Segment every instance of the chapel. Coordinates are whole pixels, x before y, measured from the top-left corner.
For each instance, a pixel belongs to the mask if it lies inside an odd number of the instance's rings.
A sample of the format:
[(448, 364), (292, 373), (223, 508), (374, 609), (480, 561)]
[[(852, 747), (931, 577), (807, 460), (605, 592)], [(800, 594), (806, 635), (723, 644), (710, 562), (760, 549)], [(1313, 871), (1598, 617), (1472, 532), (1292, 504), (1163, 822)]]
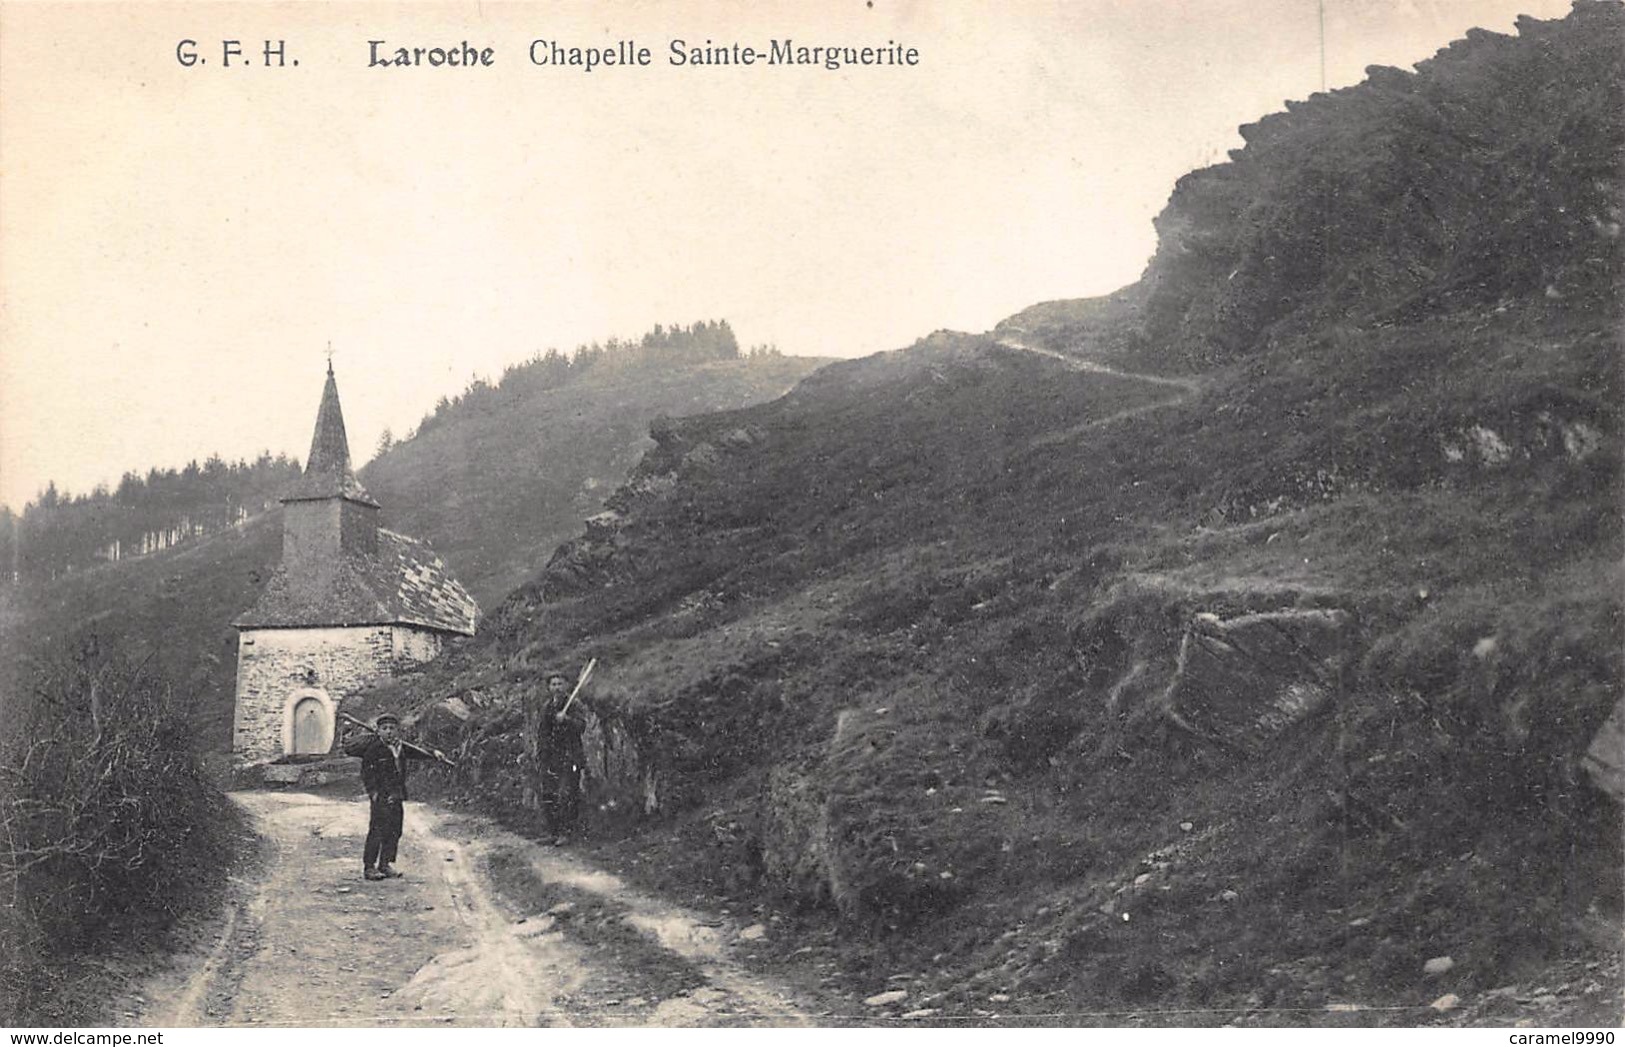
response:
[(380, 527), (380, 507), (353, 473), (335, 376), (330, 360), (313, 438), (303, 474), (283, 497), (282, 558), (254, 605), (232, 623), (239, 631), (232, 753), (238, 766), (259, 765), (292, 756), (327, 754), (333, 747), (338, 715), (347, 697), (392, 674), (397, 668), (433, 658), (450, 639), (475, 633), (478, 605), (426, 544)]

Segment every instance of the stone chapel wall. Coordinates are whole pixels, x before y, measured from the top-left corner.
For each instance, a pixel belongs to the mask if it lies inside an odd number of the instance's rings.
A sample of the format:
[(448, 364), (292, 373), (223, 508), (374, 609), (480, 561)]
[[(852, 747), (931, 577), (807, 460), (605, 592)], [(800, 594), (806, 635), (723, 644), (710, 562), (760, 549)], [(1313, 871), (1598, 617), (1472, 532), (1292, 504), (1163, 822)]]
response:
[(342, 708), (343, 699), (388, 674), (394, 663), (393, 627), (381, 626), (246, 630), (240, 635), (233, 748), (239, 763), (259, 763), (283, 756), (283, 727), (287, 700), (297, 691), (321, 688)]
[(341, 708), (346, 697), (387, 676), (399, 664), (426, 661), (440, 652), (444, 637), (433, 631), (397, 625), (244, 630), (240, 636), (233, 746), (239, 764), (260, 763), (283, 756), (283, 730), (288, 700), (298, 691), (323, 690)]

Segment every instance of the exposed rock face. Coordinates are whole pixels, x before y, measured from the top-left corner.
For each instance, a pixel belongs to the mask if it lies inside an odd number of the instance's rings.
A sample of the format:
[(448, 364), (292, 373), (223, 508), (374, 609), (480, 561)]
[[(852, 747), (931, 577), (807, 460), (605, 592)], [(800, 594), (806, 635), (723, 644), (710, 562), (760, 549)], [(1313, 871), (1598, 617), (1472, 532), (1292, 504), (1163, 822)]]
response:
[(1621, 700), (1595, 737), (1581, 761), (1596, 785), (1618, 801), (1625, 801), (1625, 700)]
[(1496, 467), (1519, 461), (1583, 461), (1593, 456), (1606, 445), (1605, 420), (1590, 416), (1586, 408), (1572, 404), (1559, 404), (1534, 412), (1532, 418), (1511, 420), (1493, 427), (1477, 422), (1445, 433), (1439, 437), (1439, 449), (1445, 464)]
[[(1239, 130), (1247, 145), (1225, 162), (1183, 176), (1156, 223), (1160, 246), (1147, 272), (1146, 342), (1159, 355), (1220, 359), (1255, 352), (1272, 324), (1337, 301), (1337, 319), (1364, 313), (1404, 318), (1447, 303), (1487, 306), (1522, 295), (1569, 301), (1608, 294), (1621, 252), (1618, 165), (1595, 162), (1615, 147), (1619, 133), (1620, 9), (1616, 4), (1580, 3), (1566, 20), (1517, 19), (1517, 37), (1475, 30), (1410, 71), (1371, 66), (1367, 84), (1315, 95)], [(1527, 147), (1543, 156), (1542, 178), (1508, 182), (1505, 158)], [(1496, 221), (1485, 221), (1487, 193), (1494, 191)]]
[(1306, 717), (1335, 695), (1339, 667), (1350, 649), (1351, 617), (1341, 610), (1292, 610), (1244, 615), (1223, 621), (1213, 614), (1199, 614), (1191, 621), (1181, 642), (1176, 675), (1166, 692), (1169, 714), (1179, 723), (1198, 733), (1251, 752), (1261, 749), (1275, 736)]
[(763, 862), (767, 875), (787, 893), (816, 903), (834, 900), (834, 878), (831, 874), (829, 827), (824, 790), (807, 774), (779, 768), (770, 777), (762, 831)]

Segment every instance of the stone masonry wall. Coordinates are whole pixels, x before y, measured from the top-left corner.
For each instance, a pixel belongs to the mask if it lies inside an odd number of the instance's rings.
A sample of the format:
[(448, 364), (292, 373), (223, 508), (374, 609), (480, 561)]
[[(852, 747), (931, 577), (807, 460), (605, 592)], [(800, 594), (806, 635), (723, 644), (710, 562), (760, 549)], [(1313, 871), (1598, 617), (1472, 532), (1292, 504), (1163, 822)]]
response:
[(283, 756), (283, 732), (288, 697), (300, 691), (321, 690), (341, 709), (344, 698), (389, 673), (394, 661), (391, 626), (245, 630), (240, 636), (233, 747), (238, 764), (262, 763)]
[(443, 640), (439, 633), (410, 627), (380, 625), (376, 626), (244, 630), (240, 635), (233, 742), (234, 757), (240, 765), (266, 762), (284, 756), (284, 726), (289, 698), (298, 692), (323, 691), (341, 712), (345, 698), (390, 674), (396, 665), (427, 660), (439, 653)]
[(420, 662), (429, 660), (438, 654), (443, 644), (442, 634), (426, 630), (400, 626), (395, 626), (393, 639), (394, 647), (394, 655), (397, 662)]

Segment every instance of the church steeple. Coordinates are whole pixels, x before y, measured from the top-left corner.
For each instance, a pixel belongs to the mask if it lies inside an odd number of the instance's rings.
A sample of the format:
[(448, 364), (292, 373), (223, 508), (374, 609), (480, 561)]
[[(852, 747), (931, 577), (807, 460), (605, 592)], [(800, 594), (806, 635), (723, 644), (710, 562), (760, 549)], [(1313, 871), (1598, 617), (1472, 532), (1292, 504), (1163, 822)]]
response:
[(303, 474), (281, 499), (284, 506), (283, 560), (291, 582), (315, 593), (330, 584), (341, 559), (347, 556), (373, 556), (378, 548), (379, 506), (357, 479), (351, 466), (347, 438), (335, 377), (330, 359), (310, 451)]
[(336, 379), (329, 359), (325, 385), (306, 467), (306, 473), (342, 476), (350, 470), (347, 437), (336, 385)]
[(303, 475), (281, 501), (325, 499), (338, 497), (376, 507), (376, 503), (356, 478), (350, 464), (347, 436), (334, 373), (329, 358), (326, 379), (309, 453)]

